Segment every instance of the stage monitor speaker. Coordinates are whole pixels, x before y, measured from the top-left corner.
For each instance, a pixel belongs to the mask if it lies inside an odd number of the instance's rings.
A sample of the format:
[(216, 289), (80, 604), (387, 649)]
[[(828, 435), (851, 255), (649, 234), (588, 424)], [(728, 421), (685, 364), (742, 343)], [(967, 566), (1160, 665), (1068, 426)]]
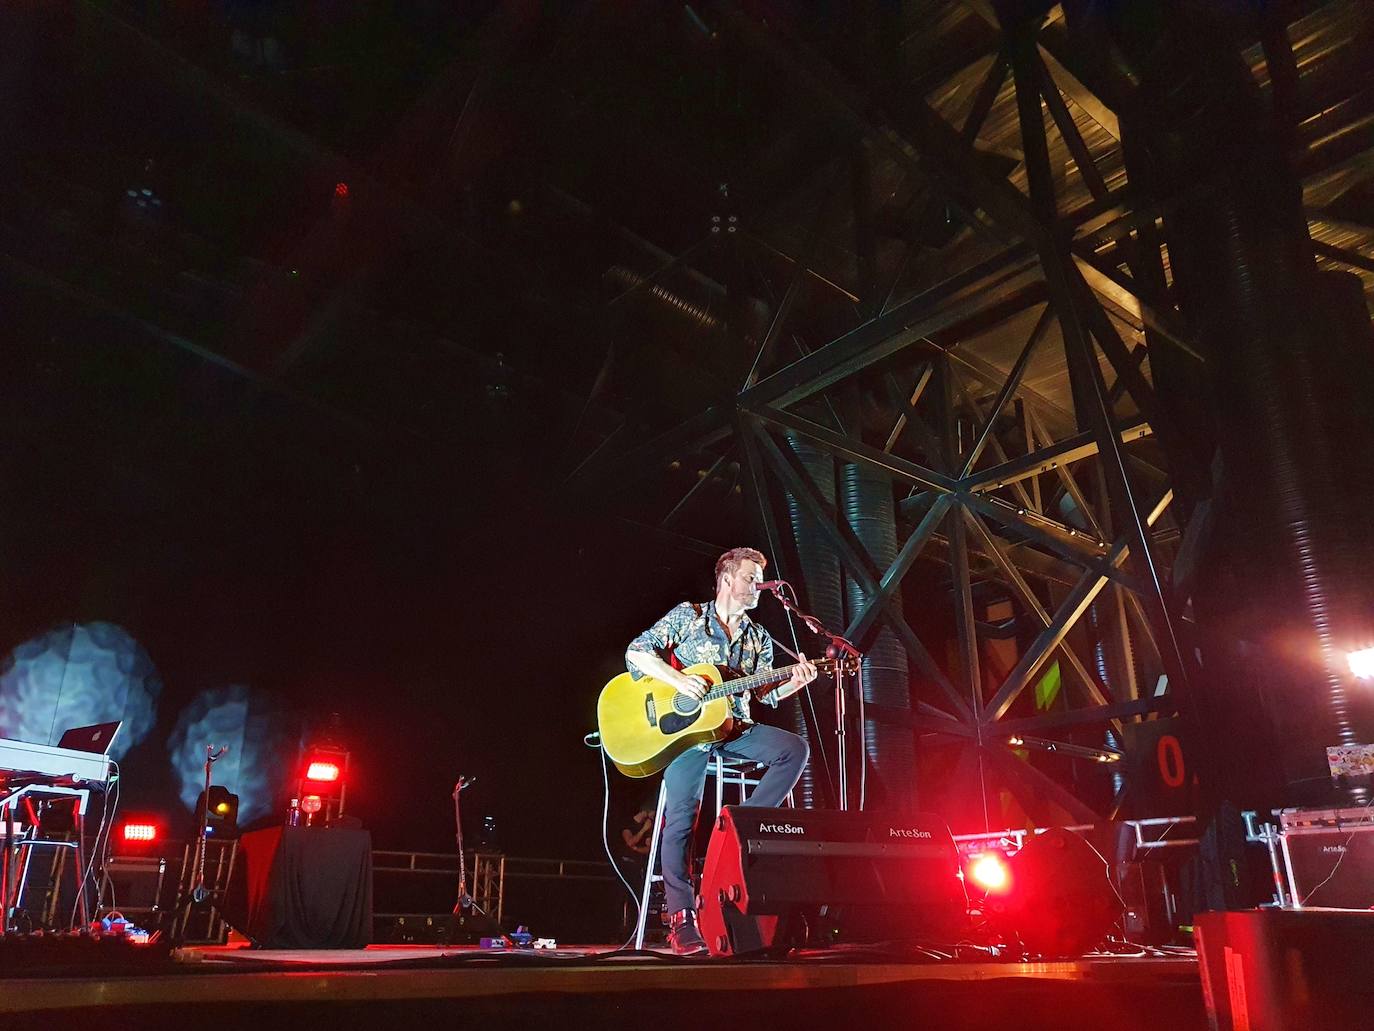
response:
[(702, 880), (699, 926), (713, 955), (736, 955), (778, 945), (799, 944), (801, 924), (806, 924), (812, 944), (960, 935), (967, 926), (968, 910), (957, 851), (947, 826), (936, 816), (730, 806), (722, 809), (708, 846)]
[(176, 901), (168, 896), (178, 871), (173, 861), (170, 879), (167, 859), (161, 856), (113, 856), (105, 863), (100, 883), (100, 906), (131, 914), (150, 913), (164, 909)]
[(1028, 953), (1049, 957), (1080, 956), (1101, 942), (1115, 923), (1122, 918), (1124, 906), (1111, 881), (1106, 861), (1082, 835), (1064, 828), (1052, 828), (1030, 837), (1010, 862), (1010, 886), (1005, 894), (989, 901), (989, 916), (994, 924), (1017, 935)]
[(1366, 821), (1345, 825), (1327, 825), (1285, 826), (1282, 837), (1290, 877), (1289, 886), (1298, 907), (1362, 910), (1374, 909), (1374, 823)]

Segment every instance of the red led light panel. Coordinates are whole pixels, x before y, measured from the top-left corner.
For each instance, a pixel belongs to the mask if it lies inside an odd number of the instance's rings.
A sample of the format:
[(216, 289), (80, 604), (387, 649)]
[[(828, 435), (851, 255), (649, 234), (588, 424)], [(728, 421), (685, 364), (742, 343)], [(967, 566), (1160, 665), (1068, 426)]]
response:
[(305, 779), (314, 782), (333, 782), (338, 780), (340, 776), (340, 768), (337, 763), (320, 761), (311, 761), (308, 766)]

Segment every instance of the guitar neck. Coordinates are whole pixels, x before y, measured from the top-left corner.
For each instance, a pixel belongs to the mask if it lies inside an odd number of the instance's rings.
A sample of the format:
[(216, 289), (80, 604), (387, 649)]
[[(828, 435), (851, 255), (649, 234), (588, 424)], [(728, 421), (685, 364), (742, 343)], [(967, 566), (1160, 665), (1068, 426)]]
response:
[[(751, 691), (771, 684), (780, 683), (789, 679), (800, 664), (795, 664), (787, 666), (774, 668), (754, 674), (726, 681), (707, 692), (703, 701), (709, 701)], [(826, 665), (825, 659), (814, 664), (823, 669)]]

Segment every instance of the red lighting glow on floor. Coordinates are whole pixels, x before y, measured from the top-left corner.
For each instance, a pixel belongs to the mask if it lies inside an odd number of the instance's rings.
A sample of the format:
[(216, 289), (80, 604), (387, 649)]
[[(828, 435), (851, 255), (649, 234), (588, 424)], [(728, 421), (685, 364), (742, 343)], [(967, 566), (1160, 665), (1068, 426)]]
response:
[(1010, 885), (1010, 874), (1005, 857), (995, 853), (984, 853), (969, 858), (968, 875), (979, 887), (988, 892), (1002, 892)]
[(333, 782), (338, 780), (340, 775), (340, 766), (334, 762), (311, 761), (308, 766), (305, 779), (314, 782)]

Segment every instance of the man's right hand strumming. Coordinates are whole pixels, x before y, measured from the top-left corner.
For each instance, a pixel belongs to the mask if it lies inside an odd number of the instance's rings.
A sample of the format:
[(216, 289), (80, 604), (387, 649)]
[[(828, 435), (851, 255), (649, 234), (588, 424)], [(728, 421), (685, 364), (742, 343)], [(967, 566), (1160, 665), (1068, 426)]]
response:
[(674, 683), (679, 692), (699, 703), (703, 700), (710, 687), (702, 681), (694, 677), (679, 674), (678, 678)]
[(631, 665), (639, 671), (674, 687), (680, 692), (700, 703), (710, 688), (699, 679), (684, 674), (656, 655), (645, 652), (631, 652), (626, 655)]

